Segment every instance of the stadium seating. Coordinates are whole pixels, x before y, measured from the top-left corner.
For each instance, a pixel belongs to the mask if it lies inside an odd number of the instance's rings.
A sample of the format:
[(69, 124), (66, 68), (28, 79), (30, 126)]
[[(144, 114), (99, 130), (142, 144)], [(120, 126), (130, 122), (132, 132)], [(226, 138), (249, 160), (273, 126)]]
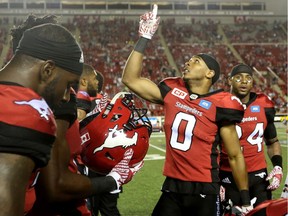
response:
[[(270, 24), (265, 21), (248, 20), (241, 24), (237, 23), (225, 24), (210, 19), (199, 21), (191, 19), (191, 23), (182, 24), (176, 23), (174, 19), (169, 18), (162, 20), (161, 27), (150, 43), (145, 52), (145, 56), (142, 75), (148, 77), (156, 83), (168, 76), (181, 76), (181, 69), (186, 61), (194, 54), (201, 52), (207, 52), (215, 56), (221, 64), (221, 69), (222, 73), (220, 79), (214, 86), (215, 89), (222, 88), (229, 91), (226, 80), (229, 72), (234, 65), (240, 62), (244, 62), (255, 68), (256, 81), (254, 90), (257, 92), (264, 92), (271, 97), (275, 104), (277, 112), (287, 113), (287, 23), (281, 23), (276, 21)], [(105, 90), (111, 98), (118, 92), (126, 89), (121, 82), (121, 75), (126, 60), (138, 38), (137, 30), (138, 28), (138, 20), (126, 19), (123, 17), (103, 18), (99, 16), (75, 15), (62, 24), (73, 32), (79, 41), (84, 53), (84, 58), (87, 63), (92, 65), (104, 75), (105, 79)], [(0, 54), (9, 45), (8, 36), (11, 25), (5, 17), (0, 18)], [(163, 110), (161, 106), (147, 103), (150, 111), (150, 115), (163, 115)], [(2, 64), (3, 66), (12, 56), (12, 52), (9, 48)], [(22, 20), (14, 17), (13, 24), (19, 23)]]

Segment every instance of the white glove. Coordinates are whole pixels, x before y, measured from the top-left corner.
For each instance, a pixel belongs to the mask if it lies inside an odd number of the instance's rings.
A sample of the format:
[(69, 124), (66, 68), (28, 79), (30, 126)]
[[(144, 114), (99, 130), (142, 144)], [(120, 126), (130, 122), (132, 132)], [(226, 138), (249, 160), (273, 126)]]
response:
[(114, 167), (109, 174), (106, 175), (109, 176), (113, 177), (116, 182), (118, 188), (110, 193), (116, 193), (120, 192), (120, 186), (129, 182), (136, 173), (137, 172), (143, 167), (144, 163), (144, 161), (142, 161), (135, 166), (131, 168), (130, 169), (129, 164), (134, 152), (133, 149), (128, 149), (124, 154), (123, 159), (117, 164)]
[(246, 215), (251, 211), (253, 210), (253, 206), (255, 203), (257, 199), (255, 196), (250, 202), (250, 205), (248, 206), (240, 206), (242, 207), (238, 206), (235, 206), (235, 210), (238, 212), (233, 212), (232, 210), (232, 213), (238, 213), (239, 215), (239, 212), (241, 216), (245, 216)]
[(106, 106), (109, 102), (108, 97), (108, 93), (107, 95), (106, 91), (100, 99), (97, 99), (95, 100), (96, 104), (95, 108), (91, 111), (88, 113), (87, 113), (86, 117), (93, 115), (93, 114), (101, 112)]
[(249, 212), (253, 210), (253, 206), (249, 205), (251, 206), (242, 206), (241, 211), (242, 209), (242, 216), (244, 216), (248, 214)]
[(160, 17), (157, 17), (158, 6), (155, 4), (154, 3), (153, 10), (144, 14), (140, 16), (139, 29), (139, 36), (141, 36), (148, 39), (151, 39), (155, 33), (158, 28), (160, 21)]
[(144, 160), (142, 160), (142, 161), (138, 163), (138, 164), (131, 168), (130, 169), (131, 173), (132, 171), (133, 176), (132, 177), (144, 166)]
[(272, 179), (272, 181), (268, 187), (267, 188), (268, 190), (272, 190), (273, 191), (277, 189), (280, 185), (283, 175), (282, 168), (279, 166), (275, 166), (271, 172), (269, 174), (266, 179), (266, 181), (270, 181), (268, 180)]
[(225, 189), (221, 184), (220, 189), (220, 200), (222, 203), (225, 199)]
[(108, 99), (108, 94), (105, 92), (97, 105), (97, 107), (100, 113), (103, 109), (104, 109), (109, 102)]

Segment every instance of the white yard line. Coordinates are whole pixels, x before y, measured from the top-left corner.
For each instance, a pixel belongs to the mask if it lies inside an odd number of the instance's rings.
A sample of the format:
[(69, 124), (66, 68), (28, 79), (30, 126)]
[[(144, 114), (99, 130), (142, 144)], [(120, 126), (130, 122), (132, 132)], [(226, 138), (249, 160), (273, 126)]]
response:
[(165, 153), (166, 153), (166, 150), (152, 144), (149, 144), (150, 146), (156, 149)]

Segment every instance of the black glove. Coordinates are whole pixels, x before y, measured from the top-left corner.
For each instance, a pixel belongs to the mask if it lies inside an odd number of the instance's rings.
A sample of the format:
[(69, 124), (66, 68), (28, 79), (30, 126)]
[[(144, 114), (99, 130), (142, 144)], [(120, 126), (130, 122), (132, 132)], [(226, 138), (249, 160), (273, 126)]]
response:
[(77, 109), (76, 94), (74, 93), (70, 93), (70, 98), (69, 102), (64, 102), (64, 101), (54, 107), (53, 112), (55, 116), (56, 119), (62, 119), (68, 121), (70, 125), (69, 126), (70, 128), (77, 118)]

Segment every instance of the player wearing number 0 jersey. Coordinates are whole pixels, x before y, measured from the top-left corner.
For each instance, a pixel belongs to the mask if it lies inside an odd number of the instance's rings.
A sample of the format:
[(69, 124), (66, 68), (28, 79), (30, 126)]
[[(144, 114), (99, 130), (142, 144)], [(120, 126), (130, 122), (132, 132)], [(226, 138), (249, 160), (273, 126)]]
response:
[[(165, 119), (164, 128), (166, 139), (166, 157), (163, 174), (167, 177), (166, 178), (162, 188), (162, 194), (152, 213), (153, 216), (184, 216), (189, 212), (196, 216), (206, 216), (217, 215), (221, 212), (218, 198), (219, 190), (219, 160), (217, 146), (219, 145), (220, 139), (224, 140), (226, 146), (229, 150), (229, 158), (234, 170), (235, 178), (237, 180), (239, 189), (241, 192), (242, 208), (251, 209), (249, 205), (250, 199), (248, 190), (248, 184), (244, 159), (240, 147), (235, 127), (235, 123), (240, 122), (243, 116), (244, 109), (239, 99), (231, 94), (220, 90), (213, 92), (208, 91), (210, 87), (219, 77), (219, 67), (217, 61), (212, 57), (206, 54), (199, 54), (192, 57), (185, 65), (183, 72), (183, 78), (169, 78), (165, 79), (158, 85), (141, 77), (133, 75), (130, 71), (138, 72), (139, 68), (132, 63), (141, 61), (141, 55), (135, 51), (131, 54), (125, 69), (123, 77), (124, 83), (146, 100), (164, 105)], [(214, 78), (213, 74), (217, 74)]]
[[(254, 207), (266, 200), (271, 199), (271, 190), (274, 190), (279, 187), (282, 177), (282, 164), (281, 147), (277, 138), (277, 134), (274, 122), (275, 111), (273, 102), (265, 95), (261, 93), (257, 94), (251, 91), (253, 84), (253, 78), (252, 69), (247, 65), (243, 64), (239, 64), (232, 69), (229, 79), (229, 83), (231, 86), (231, 92), (241, 100), (245, 108), (244, 116), (241, 123), (237, 124), (236, 128), (247, 167), (249, 181), (250, 197), (257, 197), (257, 199)], [(225, 194), (226, 200), (231, 199), (234, 205), (239, 205), (239, 192), (236, 187), (228, 161), (228, 157), (224, 146), (220, 158), (220, 176), (222, 185), (225, 189)], [(268, 176), (267, 174), (267, 165), (265, 157), (265, 152), (264, 143), (266, 144), (267, 152), (274, 168)], [(266, 215), (265, 210), (261, 210), (254, 215)], [(269, 179), (273, 179), (269, 186)]]
[(160, 19), (157, 15), (157, 5), (153, 5), (153, 10), (140, 16), (139, 29), (139, 39), (126, 62), (122, 76), (122, 82), (132, 91), (144, 99), (150, 102), (163, 105), (165, 112), (165, 120), (164, 127), (166, 139), (166, 156), (164, 168), (165, 181), (162, 188), (162, 193), (152, 213), (153, 216), (182, 216), (186, 215), (201, 216), (212, 216), (220, 214), (220, 205), (219, 196), (220, 188), (218, 172), (218, 158), (217, 145), (220, 141), (220, 136), (228, 150), (229, 161), (241, 195), (242, 205), (241, 209), (244, 214), (251, 210), (250, 200), (248, 188), (248, 178), (244, 159), (240, 146), (235, 127), (235, 123), (241, 121), (244, 110), (239, 99), (231, 94), (220, 90), (211, 93), (211, 87), (220, 77), (220, 66), (216, 59), (209, 54), (201, 53), (192, 56), (185, 64), (182, 71), (182, 77), (167, 78), (157, 86), (153, 81), (141, 76), (145, 49), (158, 27)]

